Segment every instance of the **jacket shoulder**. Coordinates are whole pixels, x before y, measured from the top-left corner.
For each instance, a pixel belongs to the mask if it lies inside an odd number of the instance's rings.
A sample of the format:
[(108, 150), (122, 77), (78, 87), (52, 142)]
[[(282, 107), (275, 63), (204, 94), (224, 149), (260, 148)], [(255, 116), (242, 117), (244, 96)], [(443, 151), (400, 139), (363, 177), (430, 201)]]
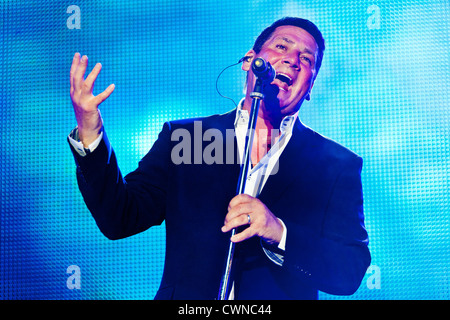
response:
[(204, 129), (205, 128), (218, 128), (234, 123), (236, 108), (223, 114), (216, 114), (208, 116), (183, 119), (175, 120), (168, 122), (170, 129), (185, 128), (190, 128), (196, 123), (201, 122)]
[(343, 162), (354, 161), (362, 161), (362, 158), (356, 153), (347, 147), (335, 141), (330, 138), (325, 136), (302, 124), (301, 125), (305, 133), (309, 138), (314, 147), (318, 149), (322, 155), (324, 157), (328, 160), (333, 161)]

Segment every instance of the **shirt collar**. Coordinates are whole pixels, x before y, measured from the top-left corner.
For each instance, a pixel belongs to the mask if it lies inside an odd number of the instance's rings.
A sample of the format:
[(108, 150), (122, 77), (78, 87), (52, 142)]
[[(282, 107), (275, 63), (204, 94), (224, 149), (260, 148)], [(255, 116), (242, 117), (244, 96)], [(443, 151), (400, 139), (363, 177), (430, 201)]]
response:
[[(245, 98), (243, 98), (239, 103), (236, 111), (236, 115), (234, 123), (235, 128), (237, 127), (239, 123), (243, 124), (247, 124), (248, 122), (249, 116), (249, 112), (246, 110), (242, 109)], [(298, 116), (299, 111), (298, 111), (292, 115), (286, 116), (282, 119), (281, 123), (280, 128), (281, 133), (292, 132), (295, 122)]]

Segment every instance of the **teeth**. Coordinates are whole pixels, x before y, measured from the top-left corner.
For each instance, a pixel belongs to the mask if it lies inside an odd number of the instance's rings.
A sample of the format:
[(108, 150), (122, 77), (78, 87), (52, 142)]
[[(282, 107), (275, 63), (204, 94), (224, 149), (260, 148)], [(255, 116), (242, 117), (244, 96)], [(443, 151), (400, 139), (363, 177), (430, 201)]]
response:
[(280, 73), (280, 72), (276, 74), (276, 78), (277, 78), (281, 81), (285, 82), (286, 84), (290, 86), (292, 83), (292, 78), (286, 74), (282, 73)]
[(278, 75), (281, 75), (288, 78), (290, 82), (291, 80), (292, 82), (292, 78), (289, 76), (283, 73), (278, 73)]

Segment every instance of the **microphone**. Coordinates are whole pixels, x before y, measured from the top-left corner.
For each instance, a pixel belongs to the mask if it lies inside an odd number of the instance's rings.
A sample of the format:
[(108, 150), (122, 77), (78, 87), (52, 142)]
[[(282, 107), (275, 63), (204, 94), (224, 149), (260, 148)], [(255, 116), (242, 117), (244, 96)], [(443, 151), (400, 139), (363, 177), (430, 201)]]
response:
[(266, 82), (270, 83), (274, 80), (276, 76), (276, 72), (269, 62), (267, 62), (262, 58), (256, 58), (253, 62), (251, 67), (253, 72), (257, 78), (261, 80), (262, 82)]

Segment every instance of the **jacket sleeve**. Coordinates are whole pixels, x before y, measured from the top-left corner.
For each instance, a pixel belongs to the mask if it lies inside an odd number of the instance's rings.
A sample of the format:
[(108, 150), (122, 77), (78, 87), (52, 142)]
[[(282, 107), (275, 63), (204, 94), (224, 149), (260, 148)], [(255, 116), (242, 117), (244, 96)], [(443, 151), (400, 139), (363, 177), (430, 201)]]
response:
[(321, 231), (317, 232), (289, 221), (285, 221), (288, 230), (285, 257), (283, 267), (292, 272), (304, 282), (320, 290), (331, 294), (346, 295), (353, 294), (359, 287), (371, 260), (368, 248), (368, 236), (364, 226), (362, 185), (361, 180), (362, 158), (355, 157), (345, 165), (337, 177), (329, 197), (324, 218), (322, 222)]
[(86, 204), (102, 233), (111, 240), (127, 237), (143, 231), (154, 225), (158, 225), (163, 222), (165, 215), (166, 194), (167, 186), (168, 165), (170, 158), (170, 125), (166, 122), (157, 140), (149, 152), (139, 163), (138, 169), (123, 177), (120, 171), (115, 154), (107, 139), (103, 139), (95, 150), (85, 156), (80, 156), (69, 142), (77, 167), (76, 171), (78, 185)]

